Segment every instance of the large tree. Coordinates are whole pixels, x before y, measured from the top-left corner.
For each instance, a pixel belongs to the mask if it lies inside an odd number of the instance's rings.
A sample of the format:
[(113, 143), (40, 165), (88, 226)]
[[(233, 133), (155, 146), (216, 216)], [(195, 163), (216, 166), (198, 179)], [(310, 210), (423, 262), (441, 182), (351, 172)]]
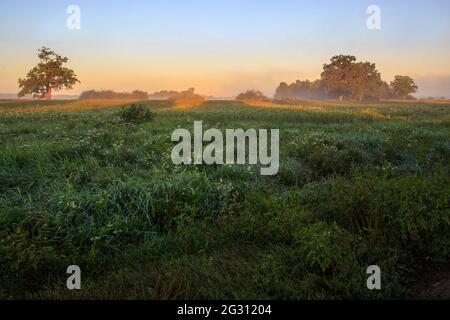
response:
[(352, 88), (353, 98), (360, 100), (371, 100), (380, 98), (378, 94), (383, 84), (381, 77), (381, 75), (376, 68), (376, 66), (374, 63), (366, 62), (360, 62), (355, 64), (356, 73), (352, 80)]
[(345, 98), (355, 99), (359, 100), (374, 99), (378, 98), (378, 94), (377, 94), (384, 85), (380, 74), (376, 68), (375, 64), (368, 62), (357, 62), (356, 57), (349, 55), (339, 55), (331, 58), (330, 63), (324, 65), (321, 77), (322, 84), (329, 95), (339, 98), (341, 100)]
[(390, 85), (393, 94), (396, 98), (405, 99), (410, 99), (414, 98), (410, 95), (418, 91), (418, 87), (410, 76), (403, 76), (397, 75)]
[(352, 94), (352, 83), (355, 72), (356, 57), (348, 55), (339, 55), (331, 58), (330, 63), (323, 66), (323, 71), (321, 75), (321, 79), (323, 84), (327, 90), (328, 94), (333, 95), (337, 97), (341, 100), (346, 97), (350, 97)]
[(25, 78), (18, 80), (20, 91), (17, 96), (21, 97), (27, 94), (31, 94), (36, 98), (40, 98), (51, 99), (52, 91), (57, 91), (63, 89), (73, 89), (73, 86), (78, 82), (80, 82), (73, 70), (62, 66), (69, 61), (67, 57), (63, 57), (46, 47), (43, 47), (38, 50), (38, 57), (40, 61), (34, 68), (30, 70)]

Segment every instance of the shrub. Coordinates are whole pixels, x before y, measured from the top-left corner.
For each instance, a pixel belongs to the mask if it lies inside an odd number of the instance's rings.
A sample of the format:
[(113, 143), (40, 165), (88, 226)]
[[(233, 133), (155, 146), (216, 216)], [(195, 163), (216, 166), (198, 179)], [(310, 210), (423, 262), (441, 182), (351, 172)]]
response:
[(338, 273), (340, 269), (343, 269), (354, 263), (353, 258), (351, 254), (352, 250), (352, 237), (350, 233), (339, 227), (336, 223), (328, 224), (319, 222), (312, 225), (303, 227), (295, 232), (294, 237), (294, 243), (297, 248), (297, 255), (302, 258), (301, 264), (308, 270), (324, 274), (328, 272), (334, 273)]
[(155, 113), (148, 110), (142, 105), (131, 104), (131, 106), (122, 108), (122, 109), (119, 114), (119, 115), (124, 122), (131, 123), (142, 123), (152, 121), (155, 117)]

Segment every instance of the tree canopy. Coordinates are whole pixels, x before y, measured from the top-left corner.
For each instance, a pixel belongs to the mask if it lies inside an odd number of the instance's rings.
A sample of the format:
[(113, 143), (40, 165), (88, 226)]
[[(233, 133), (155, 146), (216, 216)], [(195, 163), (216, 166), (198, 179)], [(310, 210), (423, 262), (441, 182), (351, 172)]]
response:
[(403, 76), (397, 75), (391, 83), (391, 88), (393, 92), (394, 96), (395, 96), (401, 99), (410, 99), (412, 94), (418, 91), (418, 87), (410, 76)]
[(311, 81), (307, 80), (298, 80), (290, 84), (284, 82), (280, 83), (279, 87), (276, 89), (275, 96), (276, 99), (323, 99), (328, 97), (327, 93), (325, 89), (320, 80)]
[(356, 56), (346, 55), (339, 55), (331, 58), (330, 64), (325, 64), (321, 76), (321, 80), (328, 93), (341, 99), (348, 98), (358, 100), (366, 100), (372, 98), (376, 98), (383, 83), (381, 76), (374, 63), (366, 62), (357, 62)]
[(53, 90), (57, 91), (63, 89), (72, 89), (77, 82), (80, 82), (73, 70), (62, 66), (68, 62), (68, 58), (59, 55), (47, 47), (42, 47), (38, 52), (39, 63), (34, 68), (30, 70), (25, 78), (18, 80), (20, 90), (18, 94), (19, 97), (23, 97), (27, 94), (31, 94), (36, 98), (42, 98), (51, 99), (52, 92)]

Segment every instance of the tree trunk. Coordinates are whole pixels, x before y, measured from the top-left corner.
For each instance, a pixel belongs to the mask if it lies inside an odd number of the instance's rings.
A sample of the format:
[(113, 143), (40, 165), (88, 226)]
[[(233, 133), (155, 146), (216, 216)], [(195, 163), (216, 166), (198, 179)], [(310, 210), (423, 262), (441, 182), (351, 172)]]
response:
[(47, 90), (46, 94), (45, 94), (44, 98), (48, 100), (51, 100), (52, 93), (52, 89), (50, 86)]

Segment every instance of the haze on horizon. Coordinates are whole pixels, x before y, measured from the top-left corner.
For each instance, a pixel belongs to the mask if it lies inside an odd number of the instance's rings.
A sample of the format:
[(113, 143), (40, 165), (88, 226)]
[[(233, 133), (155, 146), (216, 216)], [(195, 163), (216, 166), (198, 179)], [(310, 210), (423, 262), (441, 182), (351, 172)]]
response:
[[(282, 1), (250, 0), (143, 1), (107, 0), (43, 1), (5, 0), (0, 3), (0, 93), (14, 93), (18, 91), (17, 79), (24, 76), (35, 65), (37, 48), (46, 46), (69, 58), (68, 66), (74, 69), (82, 83), (72, 91), (63, 91), (59, 94), (77, 94), (88, 89), (110, 89), (118, 91), (144, 90), (150, 92), (162, 90), (182, 90), (194, 86), (199, 93), (221, 97), (233, 96), (246, 89), (259, 89), (271, 96), (280, 82), (319, 78), (323, 65), (335, 54), (353, 54), (360, 60), (375, 62), (385, 81), (391, 81), (396, 74), (411, 75), (419, 86), (418, 96), (450, 97), (450, 2), (446, 0), (421, 1), (357, 0)], [(367, 6), (377, 4), (381, 9), (381, 30), (369, 30), (366, 26)], [(67, 7), (74, 4), (81, 8), (81, 30), (70, 30), (66, 27)]]

